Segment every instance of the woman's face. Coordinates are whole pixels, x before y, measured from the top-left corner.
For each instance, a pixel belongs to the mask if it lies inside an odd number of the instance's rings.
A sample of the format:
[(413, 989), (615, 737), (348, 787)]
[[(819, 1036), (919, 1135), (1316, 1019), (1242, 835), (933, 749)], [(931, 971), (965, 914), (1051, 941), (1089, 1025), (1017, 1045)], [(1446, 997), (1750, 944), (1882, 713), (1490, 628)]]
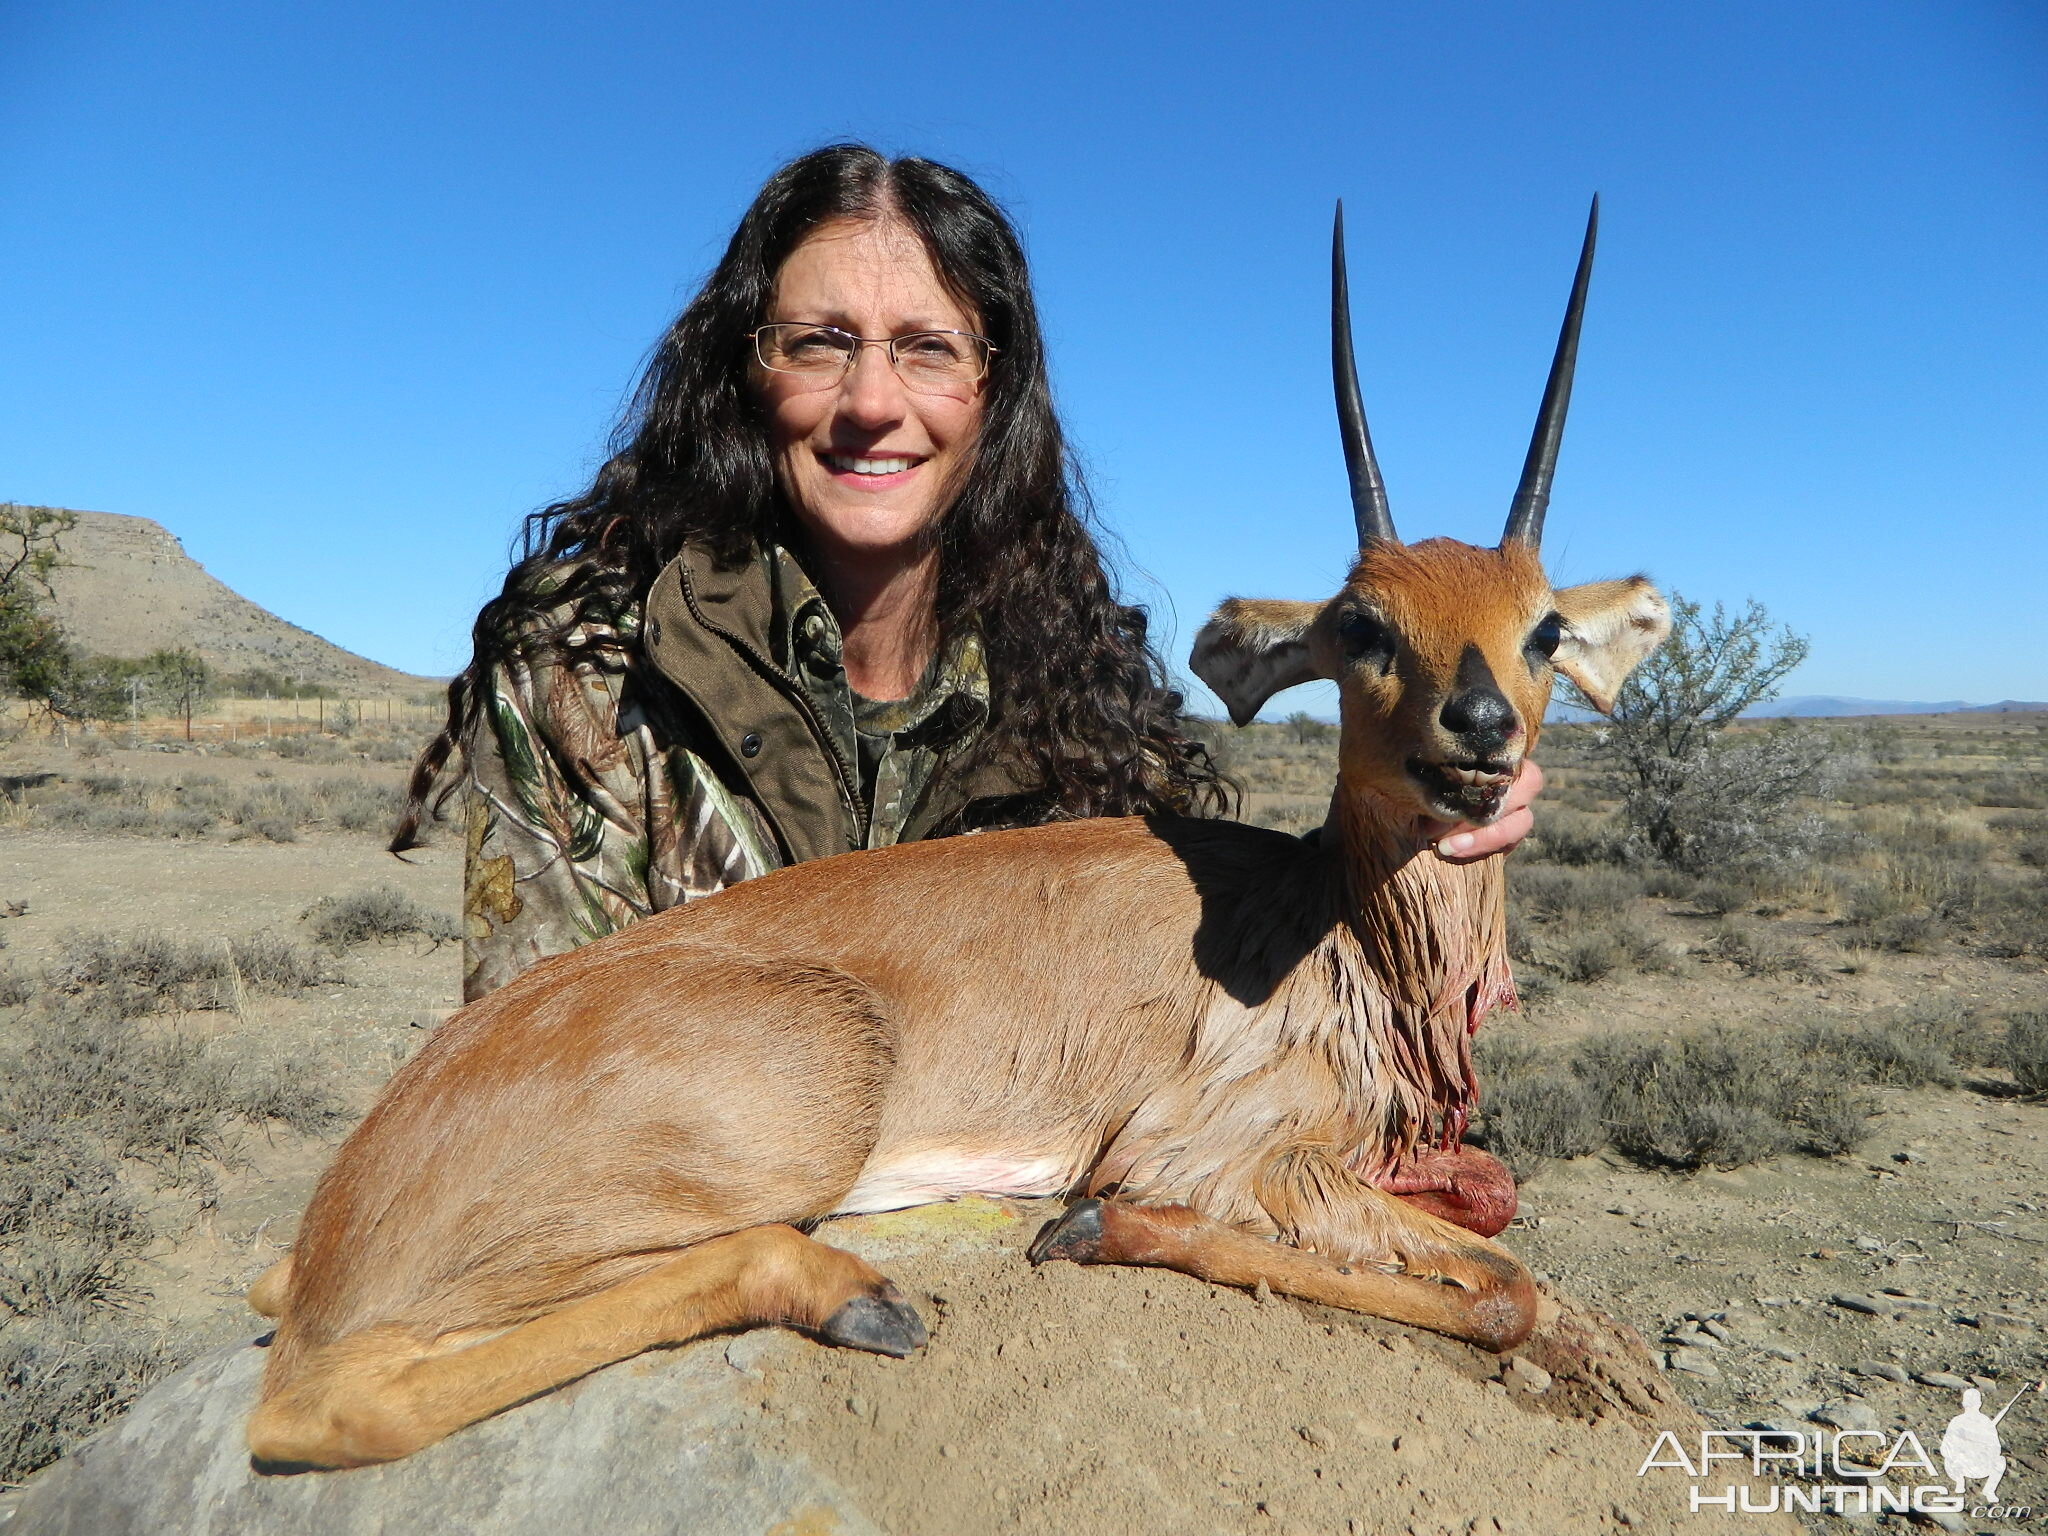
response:
[[(772, 447), (782, 488), (820, 552), (828, 558), (878, 556), (923, 548), (961, 482), (979, 427), (986, 379), (942, 395), (908, 389), (881, 347), (863, 347), (845, 377), (822, 388), (812, 379), (753, 368), (755, 383), (768, 409)], [(766, 320), (821, 323), (866, 338), (888, 338), (924, 330), (979, 331), (979, 319), (947, 294), (918, 235), (897, 220), (838, 220), (821, 225), (790, 255), (779, 273)]]

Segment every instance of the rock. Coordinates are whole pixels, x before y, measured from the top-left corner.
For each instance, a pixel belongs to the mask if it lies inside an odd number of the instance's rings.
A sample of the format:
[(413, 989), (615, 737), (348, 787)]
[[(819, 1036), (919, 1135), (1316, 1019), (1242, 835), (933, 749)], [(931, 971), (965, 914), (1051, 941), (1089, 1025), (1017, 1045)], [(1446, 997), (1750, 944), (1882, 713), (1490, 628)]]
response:
[(263, 1476), (252, 1471), (242, 1436), (264, 1361), (265, 1351), (246, 1343), (209, 1353), (144, 1396), (126, 1417), (30, 1482), (5, 1529), (26, 1536), (298, 1536), (381, 1536), (385, 1533), (447, 1531), (472, 1536), (552, 1536), (591, 1528), (597, 1510), (607, 1531), (641, 1533), (806, 1530), (882, 1535), (845, 1492), (804, 1462), (768, 1454), (747, 1432), (737, 1377), (717, 1349), (649, 1354), (475, 1425), (400, 1462), (343, 1472)]
[(1910, 1378), (1908, 1372), (1896, 1364), (1888, 1362), (1863, 1361), (1849, 1366), (1851, 1374), (1905, 1384)]
[(1970, 1387), (1972, 1383), (1967, 1379), (1947, 1372), (1919, 1372), (1914, 1375), (1913, 1379), (1921, 1384), (1941, 1389), (1960, 1392)]
[(1553, 1379), (1548, 1371), (1523, 1357), (1517, 1356), (1509, 1361), (1504, 1373), (1506, 1378), (1532, 1393), (1542, 1393), (1550, 1387)]
[(1722, 1323), (1713, 1319), (1703, 1319), (1698, 1325), (1701, 1332), (1716, 1341), (1724, 1344), (1734, 1341), (1735, 1334)]
[(1873, 1431), (1879, 1429), (1880, 1423), (1877, 1413), (1865, 1403), (1839, 1400), (1824, 1403), (1807, 1415), (1811, 1420), (1840, 1430), (1859, 1431)]
[(1301, 1425), (1296, 1432), (1306, 1443), (1317, 1449), (1330, 1449), (1336, 1442), (1336, 1436), (1327, 1426), (1317, 1423)]
[(1669, 1368), (1704, 1378), (1717, 1378), (1720, 1373), (1719, 1368), (1708, 1354), (1698, 1349), (1681, 1347), (1672, 1350), (1669, 1355)]
[(1660, 1341), (1668, 1347), (1719, 1349), (1725, 1348), (1720, 1340), (1698, 1330), (1694, 1324), (1671, 1329)]
[(1968, 1532), (1972, 1528), (1962, 1515), (1947, 1511), (1916, 1510), (1909, 1513), (1908, 1518), (1915, 1523), (1950, 1532)]
[(1860, 1235), (1853, 1239), (1853, 1246), (1862, 1252), (1871, 1253), (1881, 1252), (1884, 1246), (1881, 1241), (1873, 1237), (1865, 1235)]
[(1765, 1433), (1762, 1445), (1767, 1449), (1781, 1451), (1797, 1450), (1804, 1443), (1807, 1432), (1799, 1422), (1780, 1419), (1760, 1419), (1748, 1421), (1743, 1428)]
[(2037, 1326), (2031, 1319), (2010, 1313), (1992, 1311), (1976, 1314), (1974, 1325), (1981, 1329), (1997, 1329), (2011, 1331), (2031, 1331)]
[(1800, 1361), (1803, 1357), (1800, 1353), (1779, 1345), (1772, 1345), (1763, 1347), (1762, 1353), (1784, 1362), (1793, 1363)]
[(1834, 1293), (1827, 1298), (1832, 1305), (1864, 1315), (1880, 1317), (1890, 1317), (1895, 1310), (1890, 1298), (1878, 1298), (1856, 1293)]

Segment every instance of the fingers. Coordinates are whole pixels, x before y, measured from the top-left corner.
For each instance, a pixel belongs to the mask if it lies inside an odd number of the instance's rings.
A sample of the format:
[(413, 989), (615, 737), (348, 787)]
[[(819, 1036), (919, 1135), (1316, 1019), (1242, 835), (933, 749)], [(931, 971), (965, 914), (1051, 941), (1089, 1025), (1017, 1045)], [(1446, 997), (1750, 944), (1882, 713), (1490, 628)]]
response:
[(1525, 758), (1505, 798), (1504, 808), (1511, 812), (1529, 808), (1545, 786), (1545, 777), (1541, 768), (1534, 760)]
[(1525, 808), (1505, 815), (1488, 827), (1453, 834), (1438, 841), (1436, 851), (1439, 857), (1453, 863), (1466, 863), (1511, 850), (1533, 831), (1533, 815)]
[(1534, 761), (1525, 759), (1504, 801), (1504, 812), (1499, 819), (1487, 827), (1457, 830), (1438, 840), (1435, 846), (1438, 856), (1451, 863), (1467, 863), (1511, 850), (1533, 831), (1534, 823), (1531, 804), (1545, 783), (1542, 771)]

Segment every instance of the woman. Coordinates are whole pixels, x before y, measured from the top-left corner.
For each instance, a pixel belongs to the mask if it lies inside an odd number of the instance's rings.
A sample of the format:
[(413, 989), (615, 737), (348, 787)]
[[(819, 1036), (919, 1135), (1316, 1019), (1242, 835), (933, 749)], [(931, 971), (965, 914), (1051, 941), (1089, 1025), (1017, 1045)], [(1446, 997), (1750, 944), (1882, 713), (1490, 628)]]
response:
[[(843, 144), (800, 157), (768, 180), (706, 284), (660, 342), (591, 490), (528, 518), (524, 555), (477, 621), (473, 662), (451, 685), (449, 720), (418, 763), (394, 852), (413, 847), (433, 782), (459, 745), (467, 784), (465, 998), (474, 999), (536, 962), (644, 916), (798, 860), (987, 826), (1102, 814), (1221, 814), (1229, 788), (1184, 725), (1138, 609), (1118, 603), (1085, 522), (1086, 500), (1053, 412), (1025, 260), (1008, 220), (976, 184), (948, 167)], [(1476, 858), (1525, 835), (1533, 774), (1509, 817), (1454, 849)]]

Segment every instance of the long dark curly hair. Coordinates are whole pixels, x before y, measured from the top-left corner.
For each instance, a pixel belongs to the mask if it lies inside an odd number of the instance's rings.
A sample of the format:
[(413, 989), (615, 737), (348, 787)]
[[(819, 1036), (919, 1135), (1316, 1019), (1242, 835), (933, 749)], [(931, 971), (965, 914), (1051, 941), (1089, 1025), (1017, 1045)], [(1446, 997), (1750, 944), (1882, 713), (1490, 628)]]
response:
[[(1088, 526), (1093, 509), (1053, 407), (1025, 257), (1012, 226), (995, 202), (965, 174), (920, 157), (890, 160), (863, 144), (839, 144), (797, 158), (771, 177), (743, 217), (715, 271), (657, 344), (591, 488), (526, 517), (519, 559), (475, 623), (473, 660), (449, 685), (447, 721), (417, 761), (392, 851), (416, 847), (428, 800), (452, 754), (482, 729), (483, 692), (491, 666), (515, 651), (554, 643), (584, 615), (632, 606), (687, 541), (707, 545), (722, 565), (742, 564), (795, 525), (774, 472), (765, 411), (749, 384), (749, 331), (766, 317), (775, 279), (786, 258), (821, 223), (849, 217), (899, 217), (919, 234), (942, 280), (999, 350), (986, 387), (980, 431), (961, 492), (942, 518), (935, 621), (942, 646), (969, 623), (979, 626), (991, 684), (991, 714), (977, 751), (1021, 765), (1037, 788), (1006, 803), (977, 807), (976, 824), (1137, 813), (1218, 814), (1228, 811), (1234, 789), (1183, 725), (1180, 700), (1148, 642), (1145, 610), (1119, 601)], [(451, 781), (433, 801), (436, 814), (457, 786)]]

